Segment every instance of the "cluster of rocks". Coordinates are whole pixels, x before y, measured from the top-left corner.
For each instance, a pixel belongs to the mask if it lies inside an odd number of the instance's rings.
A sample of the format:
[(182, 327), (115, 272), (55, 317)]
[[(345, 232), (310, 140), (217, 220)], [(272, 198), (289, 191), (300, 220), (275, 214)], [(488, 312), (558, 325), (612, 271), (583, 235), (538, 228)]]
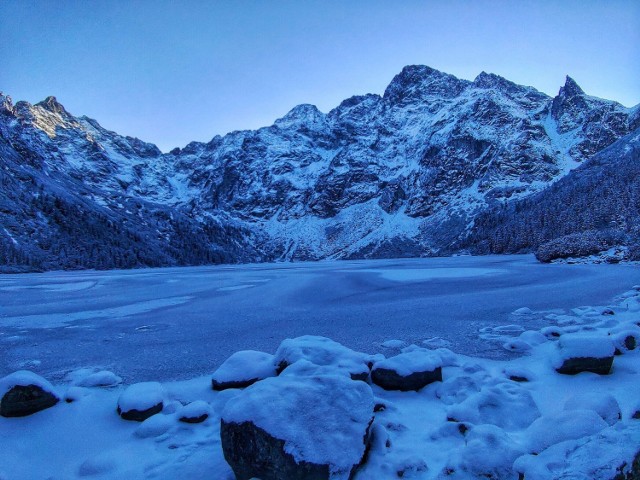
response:
[(443, 360), (437, 352), (424, 349), (410, 349), (386, 360), (383, 355), (369, 355), (353, 351), (327, 338), (314, 336), (304, 336), (283, 341), (274, 355), (251, 351), (236, 352), (212, 376), (212, 388), (217, 391), (242, 386), (247, 388), (228, 401), (221, 415), (221, 437), (224, 456), (239, 480), (258, 478), (265, 480), (288, 479), (326, 479), (351, 478), (366, 457), (372, 435), (371, 427), (376, 412), (385, 408), (374, 397), (370, 384), (389, 390), (409, 391), (421, 389), (434, 382), (442, 381)]
[[(530, 394), (518, 385), (535, 380), (536, 375), (527, 369), (511, 365), (502, 372), (511, 381), (477, 388), (477, 393), (460, 399), (461, 377), (443, 383), (443, 368), (455, 363), (449, 350), (420, 348), (414, 345), (403, 348), (387, 342), (386, 347), (398, 349), (399, 353), (388, 358), (380, 354), (371, 355), (354, 351), (325, 337), (303, 336), (284, 340), (274, 354), (249, 350), (234, 353), (211, 376), (211, 389), (219, 392), (230, 390), (229, 396), (220, 413), (220, 436), (224, 456), (238, 480), (351, 479), (365, 461), (371, 446), (378, 442), (374, 421), (377, 414), (386, 408), (385, 402), (374, 397), (373, 386), (392, 391), (417, 391), (437, 382), (436, 396), (447, 405), (447, 421), (454, 423), (462, 436), (474, 425), (490, 425), (494, 428), (528, 430), (536, 441), (527, 446), (530, 455), (538, 455), (561, 436), (573, 439), (577, 423), (589, 435), (615, 423), (622, 417), (614, 397), (601, 395), (567, 400), (564, 411), (555, 416), (542, 416)], [(570, 375), (588, 372), (604, 375), (611, 373), (615, 356), (635, 349), (639, 335), (637, 328), (624, 324), (603, 334), (595, 329), (569, 332), (551, 326), (539, 335), (556, 342), (557, 359), (554, 367), (559, 374)], [(136, 434), (144, 438), (159, 429), (167, 430), (169, 419), (157, 413), (173, 414), (182, 423), (202, 423), (211, 415), (211, 405), (201, 400), (177, 407), (159, 382), (144, 382), (127, 386), (119, 396), (115, 410), (122, 419), (144, 423)], [(49, 382), (31, 372), (19, 371), (0, 379), (0, 415), (6, 417), (26, 416), (56, 405), (61, 398)], [(95, 372), (77, 379), (62, 398), (68, 403), (80, 399), (87, 387), (114, 387), (123, 381), (111, 372)], [(612, 310), (599, 314), (605, 318), (616, 314)], [(528, 464), (524, 458), (520, 465), (525, 472)], [(640, 418), (640, 409), (632, 417)], [(464, 371), (473, 375), (472, 367)], [(518, 451), (511, 449), (514, 458)]]

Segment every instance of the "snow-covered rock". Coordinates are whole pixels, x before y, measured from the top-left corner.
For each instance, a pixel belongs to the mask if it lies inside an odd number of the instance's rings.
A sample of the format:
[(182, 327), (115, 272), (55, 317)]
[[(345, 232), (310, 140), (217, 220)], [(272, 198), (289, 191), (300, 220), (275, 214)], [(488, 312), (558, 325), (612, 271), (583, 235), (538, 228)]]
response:
[(128, 386), (118, 399), (117, 413), (125, 420), (142, 421), (162, 411), (165, 397), (165, 393), (161, 384), (157, 382), (142, 382)]
[(485, 424), (494, 425), (506, 430), (520, 430), (526, 428), (540, 417), (540, 411), (528, 390), (515, 383), (509, 382), (503, 382), (493, 386), (485, 386), (478, 392), (471, 395), (460, 403), (449, 407), (447, 411), (447, 416), (450, 421), (470, 423), (476, 425)]
[(528, 480), (569, 479), (612, 480), (635, 479), (640, 473), (640, 424), (621, 427), (617, 425), (601, 430), (592, 435), (579, 438), (575, 440), (566, 440), (555, 444), (538, 453), (531, 455), (523, 455), (514, 462), (513, 468), (515, 472)]
[(593, 410), (610, 426), (618, 422), (622, 417), (620, 407), (616, 399), (611, 395), (605, 393), (595, 392), (590, 392), (572, 396), (566, 400), (564, 407), (564, 411), (579, 410)]
[(555, 367), (558, 373), (573, 375), (583, 372), (591, 372), (603, 375), (609, 374), (612, 368), (615, 349), (613, 342), (609, 337), (602, 335), (588, 335), (577, 334), (573, 335), (565, 335), (561, 336), (558, 343), (559, 352)]
[(224, 455), (239, 480), (246, 480), (255, 477), (265, 480), (291, 480), (305, 478), (330, 479), (348, 479), (353, 471), (362, 461), (369, 435), (369, 428), (373, 419), (374, 399), (371, 389), (367, 384), (336, 375), (311, 377), (282, 376), (261, 381), (244, 390), (226, 404), (221, 416), (221, 436)]
[(274, 362), (274, 356), (263, 352), (251, 350), (247, 350), (234, 353), (213, 373), (211, 381), (213, 390), (222, 390), (230, 388), (244, 388), (260, 380), (276, 375), (276, 368)]
[(189, 403), (179, 410), (179, 421), (186, 423), (203, 423), (211, 414), (211, 408), (209, 404), (202, 400), (196, 400), (196, 401)]
[(285, 339), (280, 345), (276, 352), (274, 361), (278, 372), (282, 372), (289, 366), (300, 360), (306, 360), (315, 365), (323, 367), (333, 367), (347, 372), (353, 379), (364, 380), (368, 378), (370, 369), (368, 364), (371, 360), (368, 355), (354, 351), (332, 340), (325, 337), (307, 335), (291, 339)]
[(532, 423), (526, 431), (527, 448), (530, 453), (539, 453), (552, 445), (568, 440), (572, 440), (592, 435), (608, 427), (606, 423), (599, 414), (592, 410), (580, 410), (570, 410), (544, 416), (539, 418)]
[(32, 372), (24, 370), (20, 370), (8, 375), (0, 379), (0, 416), (7, 417), (16, 417), (27, 416), (53, 406), (58, 403), (59, 399), (53, 387), (47, 380)]
[(377, 362), (373, 365), (371, 372), (371, 376), (373, 383), (387, 390), (403, 390), (401, 391), (419, 390), (429, 384), (442, 381), (442, 358), (436, 353), (432, 351), (423, 349), (418, 349), (405, 352), (393, 357)]
[(155, 414), (142, 421), (139, 427), (135, 431), (135, 435), (140, 438), (155, 438), (165, 434), (175, 423), (175, 419), (169, 415), (158, 414), (158, 415)]
[(445, 478), (458, 479), (462, 480), (487, 478), (494, 479), (508, 479), (513, 478), (512, 466), (515, 459), (523, 454), (523, 449), (503, 430), (493, 425), (480, 425), (471, 427), (465, 435), (466, 445), (464, 449), (455, 453), (448, 461), (443, 473)]

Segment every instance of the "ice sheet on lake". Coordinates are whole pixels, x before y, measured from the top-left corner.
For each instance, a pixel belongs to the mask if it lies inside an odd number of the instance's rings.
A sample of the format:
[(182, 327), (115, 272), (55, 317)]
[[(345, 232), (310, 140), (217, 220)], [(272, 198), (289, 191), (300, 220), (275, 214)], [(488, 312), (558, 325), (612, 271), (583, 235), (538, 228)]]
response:
[(360, 272), (365, 272), (378, 274), (385, 279), (398, 282), (413, 281), (424, 281), (438, 279), (455, 279), (470, 278), (488, 275), (496, 275), (502, 272), (500, 269), (482, 268), (459, 268), (411, 269), (403, 269), (399, 268), (393, 269), (374, 269), (360, 270)]
[(54, 313), (9, 317), (5, 317), (0, 320), (0, 325), (7, 327), (18, 327), (36, 329), (52, 328), (65, 326), (72, 322), (83, 320), (106, 319), (118, 319), (149, 312), (167, 307), (174, 306), (186, 303), (194, 297), (189, 296), (171, 297), (128, 304), (116, 307), (94, 310), (79, 311), (64, 313)]

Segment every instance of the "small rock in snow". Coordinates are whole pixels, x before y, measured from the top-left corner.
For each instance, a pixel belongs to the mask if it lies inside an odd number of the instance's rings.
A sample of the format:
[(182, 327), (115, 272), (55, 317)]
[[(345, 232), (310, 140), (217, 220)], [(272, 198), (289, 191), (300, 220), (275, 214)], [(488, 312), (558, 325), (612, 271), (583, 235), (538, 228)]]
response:
[(356, 352), (326, 337), (306, 335), (292, 339), (285, 339), (275, 353), (275, 364), (279, 373), (299, 360), (306, 360), (318, 366), (332, 366), (347, 371), (353, 380), (362, 380), (366, 381), (369, 375), (369, 364), (370, 356), (362, 353)]
[(27, 416), (55, 405), (59, 400), (58, 396), (54, 393), (53, 387), (48, 381), (32, 372), (22, 370), (13, 373), (0, 379), (0, 416), (7, 417), (16, 417)]
[(140, 438), (155, 438), (165, 434), (174, 424), (175, 420), (173, 416), (160, 414), (161, 415), (154, 415), (144, 420), (136, 430), (135, 435)]
[(162, 385), (156, 382), (142, 382), (130, 386), (119, 396), (117, 411), (120, 416), (125, 420), (142, 421), (162, 411), (165, 394)]
[(422, 349), (407, 352), (384, 360), (374, 364), (371, 373), (372, 382), (386, 390), (400, 390), (402, 391), (419, 390), (429, 384), (438, 381), (442, 381), (442, 360), (440, 356), (431, 351)]
[(244, 388), (260, 380), (277, 375), (274, 363), (274, 356), (263, 352), (251, 350), (239, 351), (230, 356), (212, 375), (212, 389), (219, 391), (231, 388)]
[(528, 445), (528, 451), (531, 453), (539, 453), (552, 445), (568, 440), (576, 439), (597, 433), (608, 426), (606, 422), (593, 410), (571, 410), (545, 416), (538, 419), (532, 423), (526, 431), (525, 435)]
[(565, 403), (564, 408), (565, 411), (578, 410), (593, 410), (610, 426), (618, 422), (622, 418), (620, 407), (617, 401), (612, 395), (606, 394), (600, 394), (595, 392), (571, 396)]
[(565, 335), (559, 339), (559, 358), (556, 365), (556, 369), (557, 373), (572, 375), (584, 372), (591, 372), (603, 375), (609, 374), (612, 366), (615, 349), (614, 345), (609, 337), (603, 336)]
[(211, 407), (206, 401), (198, 400), (185, 405), (179, 412), (179, 421), (186, 423), (192, 423), (192, 424), (204, 422), (211, 414)]
[(506, 366), (503, 371), (506, 377), (513, 381), (521, 383), (524, 382), (529, 382), (533, 380), (535, 376), (532, 371), (522, 367)]
[(627, 329), (612, 335), (612, 338), (617, 354), (621, 354), (635, 350), (637, 346), (640, 341), (640, 331), (637, 329)]

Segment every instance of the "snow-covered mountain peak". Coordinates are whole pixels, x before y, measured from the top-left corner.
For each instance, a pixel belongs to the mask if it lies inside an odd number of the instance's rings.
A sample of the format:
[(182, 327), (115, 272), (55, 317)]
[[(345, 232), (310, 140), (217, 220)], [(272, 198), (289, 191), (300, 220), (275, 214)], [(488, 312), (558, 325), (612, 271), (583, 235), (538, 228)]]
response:
[(43, 108), (53, 113), (58, 114), (62, 116), (65, 115), (69, 115), (68, 113), (62, 104), (58, 102), (55, 96), (48, 96), (46, 99), (40, 102), (35, 105)]
[(558, 96), (562, 96), (566, 98), (571, 98), (580, 95), (584, 95), (584, 92), (574, 79), (567, 75), (566, 80), (564, 86), (560, 90)]
[(404, 105), (408, 103), (427, 101), (430, 97), (451, 98), (458, 96), (471, 82), (459, 79), (452, 75), (444, 73), (430, 67), (421, 65), (412, 65), (404, 67), (402, 71), (396, 75), (387, 88), (384, 93), (383, 98), (393, 105)]
[(7, 95), (4, 95), (3, 92), (0, 92), (0, 113), (4, 113), (11, 114), (13, 113), (13, 103), (11, 97)]
[(308, 128), (313, 125), (317, 126), (322, 125), (326, 122), (326, 115), (318, 110), (318, 109), (315, 105), (307, 104), (301, 104), (292, 109), (283, 117), (275, 121), (275, 125), (281, 128), (288, 128), (305, 124)]
[(531, 100), (545, 100), (549, 98), (548, 96), (531, 87), (519, 85), (493, 73), (487, 73), (483, 71), (473, 80), (473, 87), (480, 89), (493, 91), (510, 96), (529, 96)]

